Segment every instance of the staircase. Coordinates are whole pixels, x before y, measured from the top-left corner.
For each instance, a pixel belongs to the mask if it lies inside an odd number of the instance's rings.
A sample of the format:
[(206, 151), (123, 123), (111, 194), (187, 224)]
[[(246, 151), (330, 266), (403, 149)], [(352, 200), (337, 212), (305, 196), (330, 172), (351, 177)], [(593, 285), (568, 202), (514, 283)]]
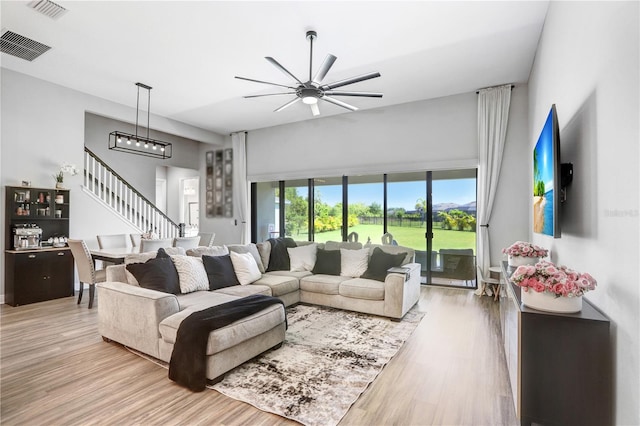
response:
[(179, 236), (179, 227), (150, 201), (141, 194), (91, 151), (85, 147), (84, 166), (84, 190), (94, 198), (137, 229), (142, 233), (152, 231), (156, 233), (159, 238), (174, 238)]

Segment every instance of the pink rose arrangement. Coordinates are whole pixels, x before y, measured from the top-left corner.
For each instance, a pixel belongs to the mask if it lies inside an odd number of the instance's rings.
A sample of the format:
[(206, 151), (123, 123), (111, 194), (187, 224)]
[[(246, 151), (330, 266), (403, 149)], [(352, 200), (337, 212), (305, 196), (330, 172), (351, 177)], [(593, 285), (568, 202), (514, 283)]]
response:
[(538, 292), (548, 292), (553, 294), (557, 297), (576, 297), (581, 296), (588, 291), (594, 290), (597, 284), (596, 280), (587, 273), (580, 273), (572, 270), (564, 266), (556, 266), (552, 262), (542, 261), (534, 265), (523, 265), (518, 267), (511, 276), (511, 280), (525, 291), (532, 290)]
[(548, 250), (528, 242), (517, 241), (508, 247), (502, 250), (503, 253), (513, 257), (521, 256), (522, 257), (546, 257), (548, 253)]

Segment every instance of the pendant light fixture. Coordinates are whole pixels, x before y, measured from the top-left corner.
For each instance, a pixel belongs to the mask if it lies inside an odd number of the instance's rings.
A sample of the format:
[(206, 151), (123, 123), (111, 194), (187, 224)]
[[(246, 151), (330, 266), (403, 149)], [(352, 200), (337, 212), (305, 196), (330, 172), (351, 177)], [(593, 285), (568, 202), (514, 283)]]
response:
[[(119, 131), (114, 131), (109, 134), (109, 149), (119, 151), (164, 159), (172, 158), (172, 145), (171, 143), (149, 138), (150, 100), (150, 93), (151, 87), (142, 83), (136, 83), (137, 88), (136, 122), (135, 127), (135, 135)], [(148, 90), (147, 118), (146, 137), (142, 136), (138, 134), (138, 128), (140, 96), (140, 88)]]

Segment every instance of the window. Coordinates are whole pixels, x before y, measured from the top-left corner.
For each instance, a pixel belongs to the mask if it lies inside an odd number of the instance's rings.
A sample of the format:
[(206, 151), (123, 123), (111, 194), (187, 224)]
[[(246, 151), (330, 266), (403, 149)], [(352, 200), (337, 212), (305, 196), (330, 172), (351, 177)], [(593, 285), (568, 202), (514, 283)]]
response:
[(314, 236), (313, 240), (317, 242), (336, 241), (342, 241), (342, 215), (342, 177), (335, 177), (333, 178), (314, 178)]

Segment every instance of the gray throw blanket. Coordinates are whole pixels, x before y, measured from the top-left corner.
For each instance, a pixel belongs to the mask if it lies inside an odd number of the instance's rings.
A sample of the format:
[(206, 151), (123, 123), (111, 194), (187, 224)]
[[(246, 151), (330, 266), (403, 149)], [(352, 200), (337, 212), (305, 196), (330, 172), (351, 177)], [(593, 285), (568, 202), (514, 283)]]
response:
[[(209, 334), (213, 330), (224, 327), (238, 320), (258, 312), (271, 305), (279, 303), (284, 307), (284, 303), (279, 299), (274, 297), (261, 295), (253, 295), (235, 300), (200, 311), (194, 312), (182, 321), (179, 327), (169, 365), (169, 378), (181, 385), (186, 387), (195, 392), (203, 391), (206, 386), (206, 350)], [(286, 323), (286, 310), (285, 312), (285, 325)]]

